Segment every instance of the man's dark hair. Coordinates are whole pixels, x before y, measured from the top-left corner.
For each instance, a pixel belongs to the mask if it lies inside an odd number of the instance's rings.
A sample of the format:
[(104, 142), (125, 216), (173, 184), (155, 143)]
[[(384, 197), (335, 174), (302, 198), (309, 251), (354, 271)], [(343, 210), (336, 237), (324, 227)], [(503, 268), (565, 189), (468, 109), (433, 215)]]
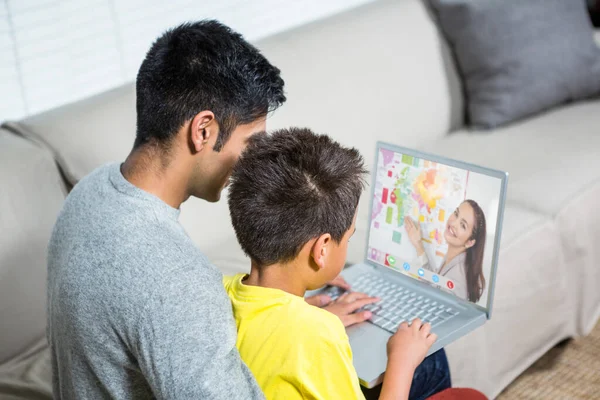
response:
[(183, 24), (166, 32), (153, 43), (138, 72), (136, 85), (137, 105), (137, 134), (134, 147), (149, 143), (168, 146), (180, 128), (202, 110), (211, 110), (221, 128), (215, 149), (219, 151), (237, 125), (250, 123), (279, 107), (285, 100), (283, 89), (284, 84), (279, 69), (270, 64), (266, 58), (240, 35), (217, 21), (209, 20)]
[(364, 184), (363, 176), (366, 172), (362, 157), (356, 149), (345, 148), (325, 135), (318, 135), (307, 129), (291, 128), (277, 131), (270, 135), (254, 135), (232, 174), (229, 196), (229, 208), (237, 238), (244, 252), (261, 267), (293, 260), (307, 242), (327, 232), (338, 244), (351, 226)]

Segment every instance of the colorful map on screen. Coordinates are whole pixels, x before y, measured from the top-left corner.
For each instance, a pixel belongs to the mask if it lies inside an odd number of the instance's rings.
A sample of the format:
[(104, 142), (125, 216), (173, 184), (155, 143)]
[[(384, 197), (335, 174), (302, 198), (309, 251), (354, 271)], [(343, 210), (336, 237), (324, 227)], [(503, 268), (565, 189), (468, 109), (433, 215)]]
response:
[[(450, 167), (381, 148), (378, 157), (369, 242), (369, 258), (376, 262), (379, 257), (376, 253), (393, 255), (391, 264), (396, 264), (395, 260), (408, 261), (416, 258), (416, 252), (409, 240), (404, 227), (404, 218), (408, 216), (420, 224), (425, 250), (438, 267), (444, 259), (447, 247), (442, 237), (448, 217), (465, 198), (469, 171)], [(386, 261), (387, 266), (400, 270), (402, 265), (391, 265)]]

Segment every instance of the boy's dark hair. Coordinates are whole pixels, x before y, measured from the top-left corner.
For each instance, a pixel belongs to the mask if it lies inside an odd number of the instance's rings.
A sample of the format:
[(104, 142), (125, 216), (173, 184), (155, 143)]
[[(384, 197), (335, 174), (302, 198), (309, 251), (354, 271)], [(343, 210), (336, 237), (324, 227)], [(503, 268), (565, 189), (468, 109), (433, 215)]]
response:
[(363, 176), (366, 172), (362, 157), (356, 149), (345, 148), (325, 135), (318, 135), (307, 129), (291, 128), (277, 131), (270, 135), (254, 135), (232, 174), (229, 195), (229, 205), (232, 221), (239, 243), (246, 254), (262, 267), (294, 259), (307, 242), (328, 232), (338, 244), (351, 226), (364, 184)]
[(270, 64), (262, 54), (239, 34), (216, 21), (206, 20), (193, 23), (186, 23), (167, 31), (153, 43), (138, 72), (136, 85), (137, 107), (137, 133), (134, 148), (147, 143), (159, 144), (168, 148), (171, 140), (182, 126), (202, 110), (209, 110), (213, 112), (220, 128), (215, 150), (219, 150), (237, 126), (254, 121), (280, 106), (286, 99), (283, 90), (284, 84), (279, 69)]

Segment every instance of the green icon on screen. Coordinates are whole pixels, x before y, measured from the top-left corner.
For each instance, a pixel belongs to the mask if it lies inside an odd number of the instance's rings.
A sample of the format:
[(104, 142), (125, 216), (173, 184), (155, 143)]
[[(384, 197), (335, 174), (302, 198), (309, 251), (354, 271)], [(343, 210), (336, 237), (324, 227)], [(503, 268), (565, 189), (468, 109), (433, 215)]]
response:
[(396, 262), (396, 260), (393, 256), (389, 255), (388, 256), (388, 264), (389, 262), (390, 266), (394, 266)]

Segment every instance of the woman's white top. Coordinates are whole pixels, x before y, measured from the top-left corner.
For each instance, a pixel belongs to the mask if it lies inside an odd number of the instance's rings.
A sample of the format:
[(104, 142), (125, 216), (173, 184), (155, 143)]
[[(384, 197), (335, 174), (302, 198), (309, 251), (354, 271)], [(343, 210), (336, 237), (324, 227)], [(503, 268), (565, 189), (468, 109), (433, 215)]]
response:
[(442, 289), (459, 297), (468, 300), (466, 269), (466, 252), (463, 252), (456, 256), (446, 264), (446, 257), (441, 265), (444, 267), (439, 268), (435, 268), (433, 263), (429, 260), (426, 251), (418, 259), (422, 268), (429, 270), (455, 282), (453, 291), (442, 286)]

